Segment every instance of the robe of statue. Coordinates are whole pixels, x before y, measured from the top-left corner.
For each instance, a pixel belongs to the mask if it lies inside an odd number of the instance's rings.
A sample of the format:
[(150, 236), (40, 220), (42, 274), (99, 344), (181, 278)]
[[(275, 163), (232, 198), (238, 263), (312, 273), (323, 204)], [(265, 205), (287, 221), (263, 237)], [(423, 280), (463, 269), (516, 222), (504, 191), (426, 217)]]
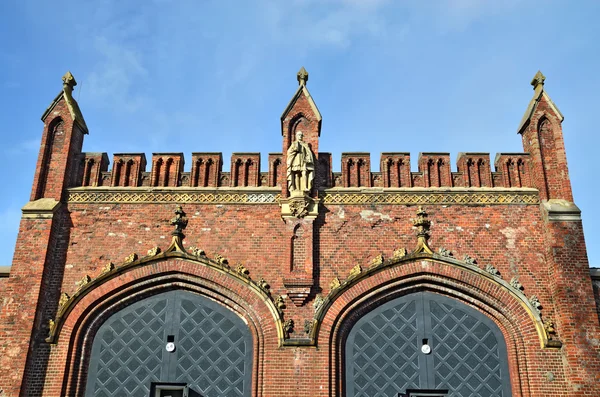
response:
[(290, 192), (294, 192), (298, 191), (307, 193), (311, 191), (314, 177), (315, 161), (315, 157), (307, 143), (302, 141), (302, 133), (298, 132), (296, 141), (292, 142), (287, 152), (287, 173), (288, 189)]

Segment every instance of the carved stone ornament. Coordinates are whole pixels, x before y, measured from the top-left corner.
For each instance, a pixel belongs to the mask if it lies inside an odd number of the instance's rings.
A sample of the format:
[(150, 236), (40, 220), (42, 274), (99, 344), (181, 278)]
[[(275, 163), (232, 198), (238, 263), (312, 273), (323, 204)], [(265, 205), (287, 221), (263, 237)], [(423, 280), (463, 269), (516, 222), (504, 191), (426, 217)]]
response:
[(170, 224), (176, 227), (173, 233), (177, 233), (179, 234), (183, 232), (183, 231), (186, 227), (188, 223), (188, 220), (185, 213), (180, 205), (176, 207), (175, 213), (175, 217), (171, 219)]
[(101, 270), (100, 275), (103, 275), (109, 273), (115, 269), (115, 264), (109, 261)]
[(349, 277), (350, 278), (356, 277), (362, 273), (362, 269), (359, 263), (350, 270)]
[(91, 277), (88, 275), (86, 275), (77, 283), (78, 285), (77, 291), (81, 290), (82, 288), (91, 282)]
[(270, 286), (262, 277), (261, 277), (257, 283), (258, 286), (264, 291), (268, 294), (271, 292), (269, 290)]
[(451, 251), (445, 248), (441, 247), (440, 247), (438, 251), (438, 253), (440, 256), (447, 257), (452, 257), (453, 255)]
[(340, 287), (341, 285), (341, 283), (338, 277), (335, 277), (331, 282), (329, 286), (330, 286), (331, 290), (334, 290)]
[(520, 291), (521, 291), (524, 289), (522, 285), (519, 281), (518, 277), (514, 276), (515, 277), (512, 277), (510, 281), (510, 285), (514, 288)]
[(286, 338), (289, 338), (289, 334), (294, 332), (294, 321), (291, 319), (289, 319), (285, 321), (283, 325), (284, 335), (285, 333)]
[(489, 273), (495, 276), (498, 276), (499, 274), (499, 273), (498, 269), (493, 266), (494, 265), (488, 264), (487, 263), (484, 270)]
[(550, 335), (554, 335), (556, 334), (556, 330), (554, 324), (554, 322), (550, 319), (545, 319), (544, 322), (544, 328), (549, 338), (552, 336)]
[(193, 246), (189, 247), (189, 249), (192, 254), (193, 255), (198, 257), (201, 256), (206, 256), (205, 251), (195, 246)]
[(274, 301), (278, 309), (281, 310), (285, 308), (285, 304), (284, 299), (280, 294)]
[(53, 319), (49, 319), (48, 321), (49, 335), (50, 335), (54, 334), (56, 325), (55, 321)]
[(63, 292), (60, 297), (59, 302), (59, 310), (67, 304), (70, 298), (70, 297), (67, 293)]
[(291, 215), (298, 218), (302, 218), (308, 215), (309, 210), (308, 212), (309, 202), (306, 200), (302, 200), (304, 199), (299, 200), (295, 199), (290, 201), (289, 206), (290, 211)]
[(308, 335), (310, 335), (312, 331), (314, 324), (313, 320), (305, 320), (304, 323), (304, 333)]
[(132, 253), (132, 254), (125, 258), (124, 263), (124, 264), (128, 264), (133, 262), (137, 260), (138, 259), (138, 255), (136, 253)]
[(159, 247), (153, 247), (147, 251), (147, 256), (154, 256), (158, 255), (161, 251)]
[(532, 295), (529, 299), (530, 304), (531, 304), (538, 315), (540, 315), (542, 306), (537, 296), (536, 295)]
[(236, 268), (236, 272), (244, 276), (250, 275), (248, 270), (243, 264), (239, 263)]
[(381, 254), (377, 256), (371, 261), (371, 266), (374, 267), (382, 265), (384, 261), (383, 255)]
[(303, 141), (303, 132), (299, 130), (295, 132), (295, 139), (290, 145), (287, 151), (287, 156), (286, 160), (287, 166), (287, 176), (288, 190), (292, 196), (298, 195), (310, 194), (312, 188), (315, 170), (315, 157), (309, 145)]
[(398, 248), (393, 253), (393, 255), (392, 259), (394, 260), (398, 260), (406, 256), (407, 255), (407, 251), (406, 248)]
[(428, 240), (430, 235), (430, 231), (429, 233), (431, 223), (428, 219), (428, 215), (426, 211), (419, 205), (417, 212), (417, 217), (413, 220), (413, 224), (417, 229), (417, 246), (414, 251), (414, 253), (427, 253), (431, 254), (433, 253), (431, 249), (428, 245)]
[(314, 311), (316, 312), (320, 309), (324, 302), (324, 298), (319, 294), (317, 294), (315, 298), (315, 300), (313, 304)]
[(473, 265), (476, 264), (476, 260), (468, 255), (465, 254), (463, 260), (465, 263)]
[(219, 254), (215, 254), (214, 260), (221, 265), (228, 264), (228, 260), (221, 255)]

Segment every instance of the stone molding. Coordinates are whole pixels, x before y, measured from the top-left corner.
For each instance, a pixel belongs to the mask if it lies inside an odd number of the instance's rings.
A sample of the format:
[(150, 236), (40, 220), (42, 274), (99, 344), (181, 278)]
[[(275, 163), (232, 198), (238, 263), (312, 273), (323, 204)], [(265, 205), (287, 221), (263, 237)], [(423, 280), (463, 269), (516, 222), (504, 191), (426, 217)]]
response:
[[(511, 189), (495, 188), (388, 188), (384, 189), (380, 188), (335, 188), (319, 191), (319, 199), (324, 205), (331, 204), (362, 205), (367, 204), (388, 205), (469, 205), (473, 204), (484, 205), (536, 205), (540, 203), (538, 190), (530, 188), (515, 188)], [(187, 203), (210, 204), (278, 204), (281, 197), (279, 188), (269, 188), (251, 189), (245, 188), (207, 189), (199, 188), (187, 189), (182, 187), (154, 189), (128, 188), (72, 188), (68, 190), (68, 202), (75, 203)]]
[(56, 210), (60, 207), (60, 202), (52, 198), (43, 198), (28, 202), (22, 209), (22, 219), (52, 219)]
[(548, 221), (552, 222), (557, 221), (581, 221), (581, 210), (573, 203), (565, 200), (559, 199), (551, 199), (543, 203), (544, 209), (546, 210), (547, 216)]

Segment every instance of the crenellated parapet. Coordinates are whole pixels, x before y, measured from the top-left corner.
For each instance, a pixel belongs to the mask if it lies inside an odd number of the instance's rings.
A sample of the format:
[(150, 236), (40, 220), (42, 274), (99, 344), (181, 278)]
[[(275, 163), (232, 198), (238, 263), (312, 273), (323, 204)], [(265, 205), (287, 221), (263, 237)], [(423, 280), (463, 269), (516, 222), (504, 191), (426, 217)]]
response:
[(81, 180), (81, 186), (90, 186), (94, 187), (98, 186), (102, 186), (102, 173), (106, 173), (108, 170), (109, 161), (107, 153), (83, 153), (82, 159), (82, 163), (79, 169), (78, 180)]
[(269, 153), (268, 158), (269, 169), (267, 175), (266, 182), (264, 185), (261, 180), (261, 186), (277, 187), (281, 187), (283, 182), (286, 178), (285, 172), (283, 168), (283, 153)]
[(354, 153), (342, 153), (342, 177), (343, 187), (372, 187), (371, 174), (370, 154), (363, 152), (358, 152)]
[(530, 154), (526, 153), (497, 153), (495, 160), (495, 167), (498, 181), (495, 180), (498, 184), (494, 186), (500, 186), (509, 188), (514, 187), (534, 187), (530, 177), (531, 167), (530, 163), (531, 159)]
[(490, 158), (489, 153), (462, 153), (458, 153), (457, 166), (458, 173), (453, 173), (453, 186), (472, 187), (492, 187), (493, 185), (490, 164)]
[(152, 169), (150, 179), (150, 186), (155, 187), (175, 187), (180, 186), (180, 180), (184, 165), (184, 160), (183, 153), (153, 153), (152, 158)]
[[(489, 152), (458, 153), (455, 172), (451, 171), (450, 153), (420, 153), (417, 171), (411, 171), (411, 155), (406, 152), (383, 152), (380, 157), (380, 171), (371, 171), (370, 154), (365, 152), (350, 152), (341, 154), (340, 172), (333, 172), (332, 153), (321, 152), (317, 158), (315, 181), (319, 190), (334, 188), (384, 188), (521, 188), (534, 187), (531, 176), (531, 156), (527, 153), (497, 153), (492, 172)], [(193, 152), (191, 158), (191, 167), (189, 171), (183, 172), (184, 153), (153, 153), (151, 170), (146, 172), (146, 159), (144, 153), (117, 153), (113, 155), (112, 169), (110, 171), (107, 153), (82, 153), (80, 167), (73, 185), (84, 187), (167, 187), (198, 188), (237, 188), (250, 187), (271, 188), (278, 187), (283, 189), (287, 185), (284, 157), (282, 153), (268, 153), (268, 171), (260, 172), (261, 153), (233, 153), (230, 160), (230, 171), (224, 173), (222, 154), (218, 152)]]
[(188, 186), (193, 187), (215, 187), (219, 186), (220, 178), (222, 170), (222, 153), (216, 153), (196, 152), (192, 154), (192, 165), (189, 183)]
[(146, 158), (144, 153), (115, 153), (113, 157), (113, 170), (111, 176), (111, 186), (115, 187), (142, 186), (142, 172), (145, 171), (146, 165)]
[(412, 186), (412, 182), (410, 166), (410, 153), (404, 152), (389, 152), (381, 154), (380, 168), (383, 178), (383, 187), (390, 187), (399, 188), (410, 187)]
[(260, 153), (233, 153), (231, 159), (230, 184), (231, 187), (258, 187), (260, 183)]
[(419, 171), (422, 175), (421, 178), (413, 178), (413, 186), (426, 187), (452, 187), (452, 178), (450, 166), (450, 153), (424, 152), (420, 153), (418, 161)]

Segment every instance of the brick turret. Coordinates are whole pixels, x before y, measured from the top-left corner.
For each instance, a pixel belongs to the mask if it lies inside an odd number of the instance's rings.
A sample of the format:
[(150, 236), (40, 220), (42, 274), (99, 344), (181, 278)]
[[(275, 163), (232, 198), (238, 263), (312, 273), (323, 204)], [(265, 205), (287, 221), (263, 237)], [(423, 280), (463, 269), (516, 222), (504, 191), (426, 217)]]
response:
[(63, 77), (63, 89), (56, 97), (41, 118), (44, 123), (44, 128), (42, 139), (31, 196), (31, 200), (46, 198), (61, 199), (65, 188), (70, 187), (73, 177), (79, 164), (75, 160), (81, 152), (83, 141), (83, 135), (88, 133), (88, 129), (82, 115), (78, 105), (72, 95), (73, 89), (77, 83), (71, 72), (67, 72)]
[(522, 135), (524, 151), (530, 153), (532, 157), (533, 177), (534, 186), (538, 188), (541, 200), (556, 199), (561, 199), (573, 202), (570, 180), (568, 172), (565, 149), (562, 131), (562, 123), (564, 117), (544, 89), (545, 76), (539, 70), (530, 83), (534, 88), (534, 95), (527, 108), (526, 112), (521, 121), (517, 132)]
[[(318, 144), (321, 131), (321, 127), (322, 117), (306, 86), (308, 79), (308, 72), (302, 67), (297, 75), (299, 87), (281, 116), (281, 121), (283, 141), (283, 167), (285, 176), (287, 164), (285, 155), (290, 145), (294, 140), (295, 132), (302, 131), (304, 135), (304, 140), (312, 150), (318, 160)], [(315, 179), (312, 191), (314, 196), (319, 188), (319, 180)], [(288, 190), (287, 183), (282, 183), (282, 188), (285, 198), (288, 194)]]
[[(1, 315), (3, 326), (0, 330), (0, 350), (0, 368), (11, 368), (10, 378), (23, 380), (20, 391), (17, 384), (4, 389), (7, 395), (33, 395), (29, 389), (34, 372), (42, 367), (49, 350), (42, 340), (48, 332), (48, 318), (55, 315), (64, 269), (64, 264), (71, 221), (64, 202), (66, 189), (80, 183), (76, 178), (83, 177), (91, 184), (96, 183), (99, 170), (94, 174), (90, 170), (87, 179), (80, 167), (85, 165), (86, 157), (82, 153), (83, 136), (89, 132), (78, 105), (72, 96), (73, 88), (77, 84), (72, 74), (68, 71), (63, 77), (63, 88), (42, 116), (44, 126), (41, 144), (30, 201), (24, 207), (9, 279), (6, 285), (5, 293), (14, 298), (4, 306)], [(100, 155), (94, 162), (101, 168), (107, 166), (107, 159)], [(0, 384), (8, 384), (7, 379), (0, 376)], [(11, 338), (10, 348), (6, 351), (7, 337)]]
[[(549, 287), (555, 303), (556, 323), (564, 342), (563, 358), (568, 364), (565, 369), (571, 393), (592, 393), (600, 379), (598, 369), (600, 365), (600, 355), (597, 342), (600, 337), (598, 322), (580, 213), (573, 201), (561, 123), (565, 119), (544, 89), (545, 76), (539, 70), (531, 82), (534, 89), (534, 95), (519, 126), (518, 133), (522, 134), (524, 150), (530, 153), (531, 173), (533, 185), (539, 190), (542, 210), (545, 244), (545, 253), (549, 274)], [(588, 368), (581, 365), (582, 359), (586, 361)], [(508, 170), (507, 175), (516, 175)]]

